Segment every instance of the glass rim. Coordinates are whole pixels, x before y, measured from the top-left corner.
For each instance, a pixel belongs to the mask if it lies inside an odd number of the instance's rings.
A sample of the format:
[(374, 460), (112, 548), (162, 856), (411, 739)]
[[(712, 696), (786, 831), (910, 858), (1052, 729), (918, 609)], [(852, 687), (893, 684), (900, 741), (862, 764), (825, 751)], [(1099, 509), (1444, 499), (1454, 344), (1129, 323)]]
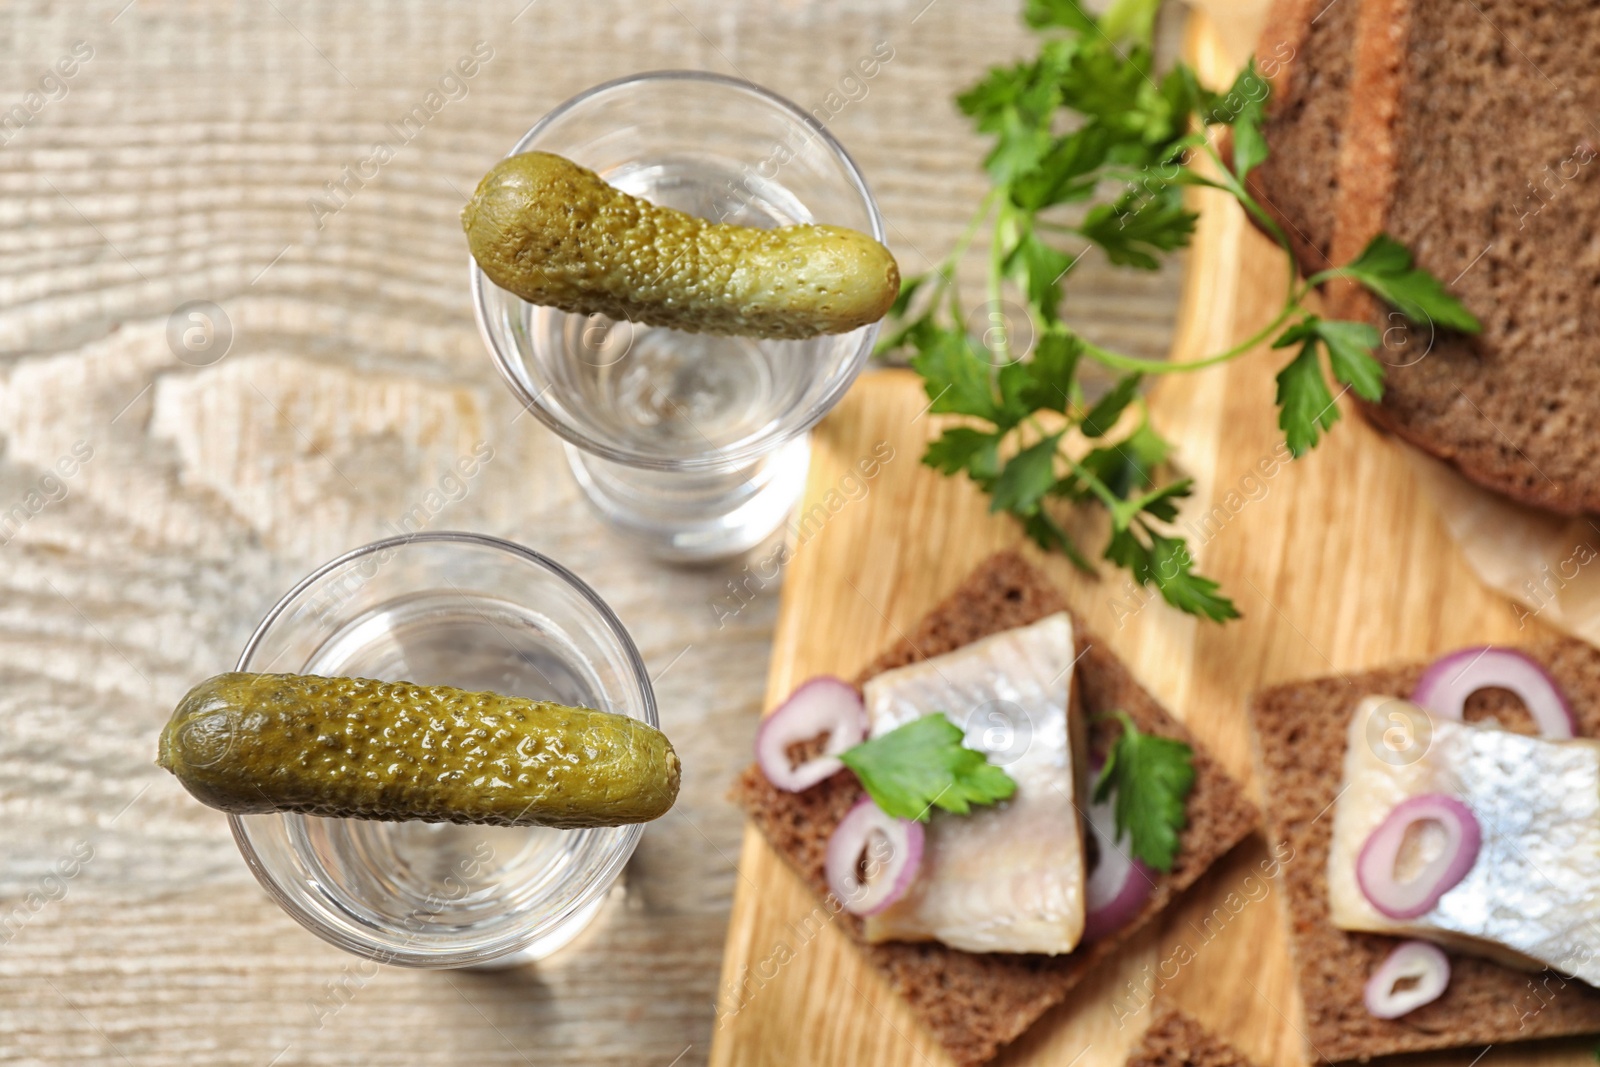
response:
[[(659, 719), (652, 683), (638, 647), (612, 608), (582, 579), (556, 561), (535, 550), (503, 538), (462, 531), (423, 531), (381, 539), (345, 552), (314, 569), (286, 592), (261, 620), (244, 647), (234, 669), (244, 672), (269, 632), (301, 596), (333, 572), (350, 563), (387, 550), (428, 543), (491, 549), (531, 564), (561, 580), (581, 597), (602, 621), (608, 634), (619, 644), (642, 699), (642, 720), (659, 729)], [(227, 815), (234, 842), (249, 869), (271, 898), (291, 917), (309, 931), (347, 951), (386, 964), (425, 968), (448, 968), (486, 963), (518, 952), (539, 940), (543, 932), (537, 929), (489, 948), (471, 947), (429, 951), (397, 949), (382, 945), (377, 938), (358, 938), (324, 921), (322, 915), (287, 892), (251, 840), (251, 832), (241, 815)], [(642, 823), (617, 828), (624, 832), (608, 851), (599, 873), (589, 889), (546, 923), (555, 929), (609, 891), (636, 848), (644, 829)], [(291, 816), (280, 813), (266, 817), (284, 821)]]
[[(636, 468), (677, 472), (726, 470), (757, 461), (794, 438), (803, 435), (835, 407), (852, 386), (872, 354), (879, 323), (861, 327), (862, 339), (838, 383), (811, 405), (793, 425), (731, 446), (715, 447), (710, 454), (672, 458), (635, 452), (602, 442), (554, 417), (539, 401), (543, 391), (531, 394), (513, 366), (521, 361), (504, 350), (487, 314), (489, 279), (469, 253), (469, 283), (477, 325), (499, 373), (521, 405), (558, 436), (593, 456)], [(529, 143), (557, 120), (603, 94), (642, 82), (703, 82), (741, 91), (779, 109), (808, 129), (840, 162), (853, 190), (867, 210), (872, 239), (885, 244), (886, 230), (881, 211), (856, 161), (826, 126), (792, 100), (747, 79), (707, 71), (667, 68), (626, 75), (597, 84), (558, 104), (539, 119), (502, 158), (525, 152)]]

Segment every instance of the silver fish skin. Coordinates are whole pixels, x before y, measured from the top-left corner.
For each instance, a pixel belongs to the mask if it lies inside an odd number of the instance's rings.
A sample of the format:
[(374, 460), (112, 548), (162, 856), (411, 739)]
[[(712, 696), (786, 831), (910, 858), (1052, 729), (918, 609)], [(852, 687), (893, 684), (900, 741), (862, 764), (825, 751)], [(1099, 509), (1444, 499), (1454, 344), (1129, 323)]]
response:
[(868, 941), (935, 940), (964, 951), (1061, 954), (1073, 950), (1084, 932), (1086, 894), (1084, 845), (1078, 810), (1069, 714), (1075, 647), (1070, 616), (1060, 612), (1031, 625), (995, 634), (945, 655), (879, 674), (863, 686), (872, 737), (933, 712), (942, 712), (966, 732), (965, 745), (985, 752), (1018, 783), (1011, 799), (961, 816), (935, 810), (928, 821), (921, 869), (904, 897), (864, 923)]
[[(1515, 967), (1551, 969), (1600, 986), (1600, 742), (1586, 739), (1554, 740), (1435, 717), (1418, 706), (1394, 697), (1370, 696), (1359, 703), (1349, 725), (1342, 790), (1336, 802), (1327, 874), (1332, 922), (1342, 929), (1419, 937)], [(1403, 922), (1385, 917), (1364, 897), (1356, 877), (1356, 857), (1369, 836), (1397, 804), (1410, 796), (1437, 792), (1457, 798), (1474, 812), (1483, 837), (1474, 867), (1425, 914)], [(1423, 830), (1414, 848), (1437, 848), (1441, 833)], [(1404, 738), (1401, 745), (1387, 744), (1385, 738)]]

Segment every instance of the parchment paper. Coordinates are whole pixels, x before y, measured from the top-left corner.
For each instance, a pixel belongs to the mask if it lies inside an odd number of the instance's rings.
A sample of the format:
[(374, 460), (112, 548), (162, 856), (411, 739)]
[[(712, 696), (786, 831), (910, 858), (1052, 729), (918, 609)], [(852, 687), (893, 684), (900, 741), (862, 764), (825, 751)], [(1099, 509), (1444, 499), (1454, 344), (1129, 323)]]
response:
[(1473, 484), (1449, 466), (1409, 446), (1404, 446), (1421, 482), (1474, 572), (1485, 584), (1516, 601), (1517, 616), (1525, 625), (1534, 618), (1600, 646), (1600, 524), (1592, 517), (1568, 518), (1535, 511)]

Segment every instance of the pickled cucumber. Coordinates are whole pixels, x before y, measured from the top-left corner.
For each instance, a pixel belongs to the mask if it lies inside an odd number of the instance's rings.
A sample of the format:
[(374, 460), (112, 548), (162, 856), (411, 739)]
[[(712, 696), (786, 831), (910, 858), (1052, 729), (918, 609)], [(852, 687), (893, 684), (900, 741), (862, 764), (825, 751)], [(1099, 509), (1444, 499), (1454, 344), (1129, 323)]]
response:
[(235, 672), (214, 676), (192, 689), (181, 701), (160, 737), (158, 761), (204, 804), (231, 813), (295, 812), (330, 817), (580, 828), (642, 822), (665, 815), (675, 801), (680, 783), (680, 763), (667, 737), (649, 725), (626, 716), (491, 693), (363, 679)]
[(898, 266), (886, 247), (868, 236), (842, 227), (809, 224), (763, 229), (712, 222), (623, 193), (591, 171), (552, 153), (532, 152), (503, 159), (484, 177), (461, 215), (472, 255), (492, 282), (531, 303), (692, 332), (792, 339), (846, 332), (881, 319), (895, 299), (900, 285)]

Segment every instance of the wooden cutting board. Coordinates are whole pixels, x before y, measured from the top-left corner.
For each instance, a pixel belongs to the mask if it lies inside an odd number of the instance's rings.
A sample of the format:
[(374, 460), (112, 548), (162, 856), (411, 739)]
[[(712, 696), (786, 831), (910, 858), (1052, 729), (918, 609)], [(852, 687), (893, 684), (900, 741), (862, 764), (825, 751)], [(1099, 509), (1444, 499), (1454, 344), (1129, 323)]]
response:
[[(1261, 803), (1253, 777), (1244, 705), (1248, 693), (1270, 683), (1429, 656), (1468, 643), (1525, 640), (1545, 633), (1536, 618), (1521, 628), (1513, 605), (1477, 584), (1425, 499), (1400, 444), (1380, 436), (1351, 410), (1317, 451), (1293, 464), (1279, 463), (1272, 381), (1284, 355), (1260, 350), (1217, 370), (1167, 377), (1151, 393), (1152, 416), (1168, 438), (1180, 443), (1175, 462), (1197, 482), (1180, 521), (1205, 573), (1219, 579), (1245, 617), (1224, 627), (1183, 617), (1109, 569), (1096, 581), (1059, 559), (1029, 552), (1067, 592), (1075, 608)], [(851, 676), (915, 622), (988, 553), (1024, 541), (1010, 519), (988, 515), (985, 499), (966, 482), (943, 477), (918, 463), (926, 442), (940, 430), (915, 377), (904, 371), (866, 375), (815, 433), (806, 515), (785, 582), (769, 678), (767, 708), (815, 673)], [(1072, 997), (1001, 1054), (996, 1063), (1119, 1067), (1147, 1024), (1151, 1000), (1176, 1003), (1264, 1065), (1292, 1065), (1307, 1060), (1280, 895), (1255, 875), (1267, 851), (1252, 837)], [(827, 926), (809, 938), (792, 924), (816, 906), (801, 883), (755, 831), (747, 828), (726, 948), (710, 1063), (714, 1065), (944, 1065), (950, 1061), (841, 933)], [(1231, 202), (1205, 194), (1172, 357), (1179, 361), (1222, 349), (1264, 325), (1281, 305), (1287, 263)], [(1232, 76), (1250, 41), (1222, 39), (1199, 14), (1187, 42), (1192, 62), (1214, 83)], [(1494, 1050), (1498, 1064), (1588, 1063), (1587, 1042)], [(1481, 1049), (1422, 1058), (1467, 1065)], [(1222, 907), (1227, 922), (1204, 922)]]

